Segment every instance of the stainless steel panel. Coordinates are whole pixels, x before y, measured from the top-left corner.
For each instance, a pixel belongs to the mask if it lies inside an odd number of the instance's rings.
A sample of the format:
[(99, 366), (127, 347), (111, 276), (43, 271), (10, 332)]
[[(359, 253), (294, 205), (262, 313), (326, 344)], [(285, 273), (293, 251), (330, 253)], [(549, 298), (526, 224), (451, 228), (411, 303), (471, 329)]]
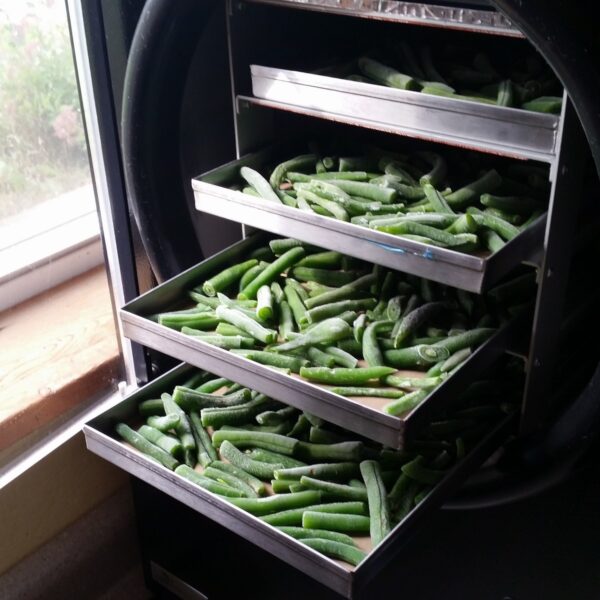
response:
[(173, 593), (182, 600), (209, 600), (208, 596), (200, 592), (156, 563), (151, 560), (150, 565), (151, 574), (154, 580)]
[[(296, 71), (251, 65), (253, 93), (257, 98), (267, 100), (270, 107), (304, 112), (314, 116), (409, 136), (521, 158), (528, 158), (550, 162), (555, 157), (558, 120), (557, 116), (442, 97), (366, 83)], [(253, 98), (242, 97), (243, 102), (256, 102)]]
[(137, 406), (141, 400), (157, 396), (185, 380), (190, 366), (180, 365), (133, 394), (119, 404), (85, 425), (83, 429), (88, 449), (131, 474), (169, 495), (189, 507), (255, 544), (344, 596), (351, 599), (357, 587), (364, 585), (400, 551), (404, 537), (413, 529), (419, 519), (438, 507), (498, 445), (504, 439), (510, 423), (510, 418), (504, 421), (472, 450), (434, 489), (389, 535), (357, 568), (345, 566), (320, 554), (257, 518), (230, 504), (225, 500), (195, 485), (113, 437), (114, 426), (117, 422), (136, 420), (137, 416)]
[(484, 10), (455, 6), (443, 6), (432, 4), (391, 0), (251, 0), (258, 3), (286, 6), (317, 11), (417, 25), (439, 27), (513, 37), (525, 37), (503, 14), (493, 10)]
[(239, 169), (243, 164), (257, 169), (277, 155), (273, 149), (248, 155), (192, 180), (197, 210), (248, 225), (280, 235), (292, 237), (371, 262), (472, 292), (479, 293), (490, 287), (517, 265), (530, 259), (541, 245), (544, 232), (545, 216), (541, 217), (536, 224), (504, 246), (501, 250), (486, 258), (440, 248), (315, 214), (310, 214), (288, 206), (268, 202), (226, 187), (239, 179)]
[(220, 348), (208, 344), (197, 338), (158, 324), (147, 316), (171, 309), (174, 303), (184, 297), (186, 291), (223, 267), (229, 261), (234, 262), (244, 256), (254, 247), (265, 243), (265, 235), (258, 234), (235, 245), (145, 294), (122, 309), (120, 313), (125, 335), (143, 345), (160, 351), (173, 357), (251, 388), (391, 447), (402, 448), (406, 442), (417, 434), (425, 419), (447, 408), (456, 400), (460, 385), (465, 385), (489, 366), (508, 346), (518, 327), (511, 324), (502, 328), (476, 351), (455, 374), (432, 392), (417, 409), (401, 417), (388, 415), (354, 398), (346, 398), (294, 376), (290, 376)]

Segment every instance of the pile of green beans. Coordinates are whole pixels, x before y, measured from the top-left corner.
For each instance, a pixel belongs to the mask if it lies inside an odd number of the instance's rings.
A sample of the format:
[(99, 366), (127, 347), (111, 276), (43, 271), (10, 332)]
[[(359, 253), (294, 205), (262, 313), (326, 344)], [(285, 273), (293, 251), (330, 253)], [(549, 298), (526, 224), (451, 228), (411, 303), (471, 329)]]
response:
[[(542, 215), (546, 209), (549, 190), (548, 170), (544, 166), (511, 164), (501, 173), (492, 168), (486, 170), (470, 169), (463, 163), (452, 164), (451, 158), (434, 152), (417, 152), (410, 155), (401, 155), (370, 148), (367, 156), (329, 157), (330, 170), (317, 169), (324, 162), (315, 155), (303, 155), (280, 163), (269, 175), (242, 166), (242, 176), (251, 184), (243, 188), (243, 192), (271, 201), (273, 196), (288, 206), (362, 226), (373, 230), (437, 247), (465, 253), (496, 252)], [(335, 253), (324, 252), (321, 256), (303, 264), (301, 269), (326, 267), (336, 260)], [(261, 266), (254, 259), (236, 265), (236, 273), (261, 274)], [(217, 283), (231, 281), (230, 273), (215, 276)], [(210, 280), (205, 283), (204, 291), (214, 289)], [(254, 294), (261, 280), (257, 275), (257, 283), (249, 290)]]
[(496, 64), (483, 52), (473, 53), (472, 48), (464, 49), (453, 47), (438, 50), (436, 56), (428, 46), (415, 46), (403, 41), (398, 44), (380, 60), (363, 56), (359, 58), (353, 66), (355, 73), (347, 74), (350, 65), (345, 65), (344, 72), (337, 71), (337, 75), (351, 80), (377, 84), (395, 88), (426, 93), (498, 106), (519, 108), (530, 111), (559, 114), (562, 106), (562, 91), (560, 83), (538, 54), (531, 53), (519, 60), (513, 60), (509, 66)]
[[(334, 252), (321, 250), (292, 239), (273, 239), (268, 245), (253, 251), (251, 259), (227, 267), (188, 292), (197, 307), (158, 315), (158, 321), (204, 342), (216, 345), (242, 357), (322, 385), (341, 396), (382, 398), (381, 410), (393, 416), (400, 416), (412, 410), (452, 374), (506, 321), (533, 299), (535, 281), (532, 274), (525, 274), (491, 291), (488, 296), (478, 296), (437, 283), (365, 263)], [(203, 394), (177, 391), (175, 400), (182, 400), (184, 408), (205, 409), (205, 424), (217, 426), (221, 410), (208, 408)], [(219, 401), (242, 420), (245, 414), (234, 406), (248, 399), (238, 390)], [(254, 277), (243, 277), (253, 269), (245, 270), (254, 259), (264, 266)], [(202, 293), (227, 280), (229, 286), (211, 296)], [(284, 419), (272, 415), (269, 425), (276, 429)], [(201, 316), (195, 327), (181, 324)], [(257, 413), (267, 410), (258, 402), (255, 409)]]
[[(391, 450), (330, 425), (320, 419), (223, 379), (199, 371), (168, 393), (142, 401), (138, 406), (139, 414), (146, 421), (136, 429), (120, 422), (115, 429), (120, 437), (150, 458), (194, 484), (218, 496), (323, 554), (357, 566), (366, 556), (354, 536), (370, 536), (371, 547), (376, 547), (409, 513), (484, 434), (505, 414), (517, 406), (506, 404), (511, 394), (497, 392), (516, 377), (506, 377), (490, 391), (488, 381), (465, 393), (465, 401), (457, 413), (442, 415), (441, 420), (429, 424), (420, 440), (404, 451)], [(232, 405), (226, 400), (236, 395), (240, 402)], [(215, 412), (221, 415), (217, 425), (212, 425)]]

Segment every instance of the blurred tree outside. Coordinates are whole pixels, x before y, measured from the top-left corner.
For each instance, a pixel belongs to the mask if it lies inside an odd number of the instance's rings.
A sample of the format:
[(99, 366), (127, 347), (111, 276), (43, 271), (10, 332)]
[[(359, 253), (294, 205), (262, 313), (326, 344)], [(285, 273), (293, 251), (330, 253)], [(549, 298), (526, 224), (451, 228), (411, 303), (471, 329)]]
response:
[(19, 213), (32, 206), (89, 183), (90, 175), (64, 0), (0, 0), (0, 220)]

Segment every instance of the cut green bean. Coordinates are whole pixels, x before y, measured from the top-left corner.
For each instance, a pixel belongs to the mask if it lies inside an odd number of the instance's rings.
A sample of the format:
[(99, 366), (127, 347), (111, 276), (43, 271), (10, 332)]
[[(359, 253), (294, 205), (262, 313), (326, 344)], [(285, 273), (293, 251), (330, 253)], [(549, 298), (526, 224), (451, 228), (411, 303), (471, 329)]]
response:
[(315, 444), (307, 442), (297, 442), (295, 449), (295, 455), (308, 462), (315, 461), (339, 461), (340, 463), (358, 461), (363, 457), (364, 444), (359, 441), (347, 441), (333, 444)]
[(186, 414), (178, 404), (174, 400), (170, 394), (164, 393), (160, 395), (164, 405), (166, 415), (173, 413), (179, 415), (179, 424), (174, 428), (181, 441), (184, 450), (192, 451), (196, 450), (196, 446), (192, 431), (192, 427)]
[(328, 369), (324, 367), (303, 367), (300, 371), (300, 375), (308, 380), (323, 383), (334, 385), (343, 385), (354, 386), (363, 384), (376, 379), (380, 379), (394, 372), (393, 368), (381, 366), (376, 367), (358, 368), (352, 369), (340, 368)]
[(436, 345), (422, 345), (384, 351), (385, 363), (391, 365), (397, 369), (412, 369), (421, 367), (428, 367), (437, 362), (448, 358), (450, 354), (450, 350), (444, 346), (438, 346), (436, 342)]
[(370, 535), (373, 546), (377, 546), (388, 534), (392, 530), (391, 517), (387, 498), (387, 494), (383, 480), (379, 464), (375, 461), (371, 460), (360, 462), (360, 471), (366, 486), (366, 493), (368, 497), (368, 503), (370, 519)]
[(295, 479), (299, 480), (303, 476), (336, 481), (345, 481), (360, 474), (358, 466), (355, 462), (340, 462), (338, 463), (324, 463), (308, 465), (303, 467), (282, 468), (275, 470), (275, 478), (280, 479)]
[(351, 501), (349, 502), (343, 502), (322, 504), (309, 506), (302, 508), (288, 510), (264, 516), (259, 518), (265, 522), (275, 526), (295, 526), (302, 525), (302, 521), (303, 515), (306, 511), (343, 514), (354, 515), (366, 515), (366, 509), (365, 502)]
[(221, 456), (235, 466), (260, 479), (267, 481), (274, 478), (274, 473), (277, 469), (279, 465), (257, 461), (252, 459), (240, 451), (232, 444), (227, 439), (221, 443), (220, 450)]
[(327, 556), (341, 560), (357, 567), (366, 557), (366, 553), (356, 547), (337, 541), (320, 537), (313, 538), (301, 538), (300, 542), (309, 547)]
[(383, 411), (388, 414), (396, 416), (412, 410), (422, 402), (426, 398), (430, 391), (425, 389), (421, 389), (407, 394), (401, 398), (387, 404), (383, 407)]
[(330, 532), (325, 530), (307, 529), (301, 527), (287, 526), (278, 526), (277, 529), (296, 539), (318, 538), (328, 540), (336, 541), (351, 546), (356, 546), (353, 538), (345, 534), (337, 532)]
[(251, 259), (227, 268), (216, 275), (205, 281), (202, 287), (203, 292), (209, 296), (215, 296), (217, 293), (227, 289), (237, 281), (250, 269), (257, 265), (258, 261), (255, 259)]
[(268, 285), (262, 285), (257, 292), (257, 302), (256, 313), (260, 321), (270, 321), (273, 317), (273, 298), (270, 286)]
[(241, 329), (254, 338), (266, 344), (273, 343), (277, 337), (277, 333), (270, 329), (264, 327), (240, 311), (236, 309), (229, 308), (224, 306), (219, 306), (216, 310), (217, 317)]
[(421, 86), (411, 77), (401, 73), (377, 61), (362, 56), (358, 61), (358, 67), (363, 74), (377, 82), (384, 85), (400, 89), (416, 91), (420, 90)]
[(301, 155), (280, 163), (273, 171), (269, 179), (270, 186), (276, 189), (278, 188), (289, 171), (302, 171), (306, 169), (313, 168), (318, 159), (316, 155), (311, 153), (312, 154)]
[(357, 274), (352, 271), (336, 271), (330, 270), (298, 266), (293, 268), (291, 273), (294, 278), (301, 281), (312, 281), (333, 287), (339, 287), (347, 284), (357, 279)]
[(147, 424), (152, 427), (162, 432), (166, 432), (170, 430), (175, 428), (175, 426), (179, 424), (179, 415), (172, 413), (168, 415), (162, 416), (151, 415), (147, 420)]
[(318, 323), (307, 332), (298, 336), (286, 343), (274, 347), (273, 350), (277, 352), (286, 352), (300, 348), (324, 344), (332, 344), (339, 340), (352, 336), (352, 329), (346, 321), (338, 317), (333, 318), (327, 319)]
[(294, 372), (298, 373), (298, 371), (310, 362), (302, 357), (290, 356), (279, 353), (255, 350), (248, 350), (243, 349), (231, 351), (234, 353), (243, 356), (249, 360), (262, 364), (275, 367), (289, 369)]
[(327, 291), (314, 297), (309, 298), (306, 302), (306, 306), (309, 310), (322, 305), (357, 298), (356, 294), (360, 293), (369, 288), (375, 280), (374, 274), (367, 274), (356, 279), (338, 288)]
[(181, 443), (177, 438), (167, 435), (155, 428), (147, 425), (143, 425), (138, 429), (138, 433), (157, 446), (161, 448), (173, 456), (179, 459), (183, 454), (183, 449)]
[(300, 491), (302, 492), (279, 495), (275, 495), (262, 498), (232, 498), (228, 500), (236, 506), (256, 516), (263, 516), (287, 510), (291, 510), (306, 507), (320, 502), (322, 496), (321, 492), (313, 490)]
[(374, 308), (377, 302), (374, 298), (365, 298), (363, 299), (344, 300), (327, 304), (322, 304), (307, 311), (304, 316), (305, 323), (313, 323), (337, 316), (343, 312), (348, 311), (362, 311)]
[(211, 464), (211, 468), (219, 470), (233, 475), (245, 482), (260, 496), (263, 496), (266, 492), (265, 484), (259, 479), (242, 469), (230, 463), (226, 463), (221, 461), (216, 461)]
[(362, 397), (374, 397), (394, 399), (398, 399), (405, 395), (405, 392), (393, 389), (372, 387), (358, 387), (345, 386), (341, 387), (335, 387), (330, 389), (331, 392), (344, 396), (349, 397), (357, 396)]
[(248, 483), (232, 474), (209, 466), (210, 467), (205, 468), (202, 475), (208, 478), (229, 486), (242, 492), (243, 496), (249, 498), (257, 498), (258, 494)]
[(261, 174), (247, 166), (242, 166), (240, 170), (240, 175), (257, 191), (261, 198), (278, 204), (282, 203), (275, 191), (271, 185)]
[(344, 500), (348, 500), (367, 501), (367, 493), (366, 489), (355, 488), (347, 485), (340, 484), (304, 476), (300, 479), (300, 483), (306, 488), (320, 491), (328, 497)]
[(302, 467), (307, 465), (305, 463), (289, 456), (263, 448), (253, 448), (249, 451), (247, 451), (247, 455), (254, 460), (274, 464), (280, 464), (287, 468)]
[(116, 427), (116, 431), (119, 436), (138, 450), (169, 469), (174, 470), (179, 463), (172, 455), (148, 440), (140, 434), (132, 429), (124, 423), (119, 423)]
[(245, 388), (230, 394), (220, 396), (186, 388), (182, 386), (176, 386), (173, 392), (173, 399), (177, 405), (185, 411), (196, 410), (212, 407), (231, 407), (246, 403), (251, 400), (251, 393), (249, 389)]
[(187, 465), (180, 465), (175, 469), (175, 473), (203, 488), (214, 493), (228, 498), (241, 497), (243, 496), (243, 492), (228, 485), (223, 484), (202, 475)]
[(259, 288), (264, 285), (271, 284), (278, 276), (304, 257), (306, 251), (301, 247), (296, 247), (289, 250), (280, 256), (274, 261), (254, 279), (238, 294), (238, 298), (243, 300), (255, 298)]
[(340, 513), (326, 513), (307, 510), (303, 513), (302, 520), (302, 526), (305, 528), (323, 529), (333, 531), (359, 533), (368, 533), (370, 529), (370, 518), (366, 516)]
[(299, 442), (296, 439), (281, 435), (248, 431), (229, 431), (219, 430), (214, 433), (212, 439), (213, 444), (218, 448), (225, 440), (229, 441), (239, 448), (248, 447), (253, 447), (262, 448), (287, 455), (293, 455), (298, 447)]

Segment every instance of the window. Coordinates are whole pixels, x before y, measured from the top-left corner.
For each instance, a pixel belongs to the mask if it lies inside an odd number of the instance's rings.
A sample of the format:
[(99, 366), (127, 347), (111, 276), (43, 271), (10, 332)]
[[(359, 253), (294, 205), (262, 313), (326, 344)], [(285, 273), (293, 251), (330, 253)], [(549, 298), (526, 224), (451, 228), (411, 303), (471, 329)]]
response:
[(65, 416), (103, 391), (114, 391), (119, 370), (118, 347), (103, 260), (94, 195), (92, 186), (64, 0), (0, 0), (0, 347), (0, 385), (4, 391), (0, 403), (0, 464), (9, 446), (29, 444), (28, 439)]

